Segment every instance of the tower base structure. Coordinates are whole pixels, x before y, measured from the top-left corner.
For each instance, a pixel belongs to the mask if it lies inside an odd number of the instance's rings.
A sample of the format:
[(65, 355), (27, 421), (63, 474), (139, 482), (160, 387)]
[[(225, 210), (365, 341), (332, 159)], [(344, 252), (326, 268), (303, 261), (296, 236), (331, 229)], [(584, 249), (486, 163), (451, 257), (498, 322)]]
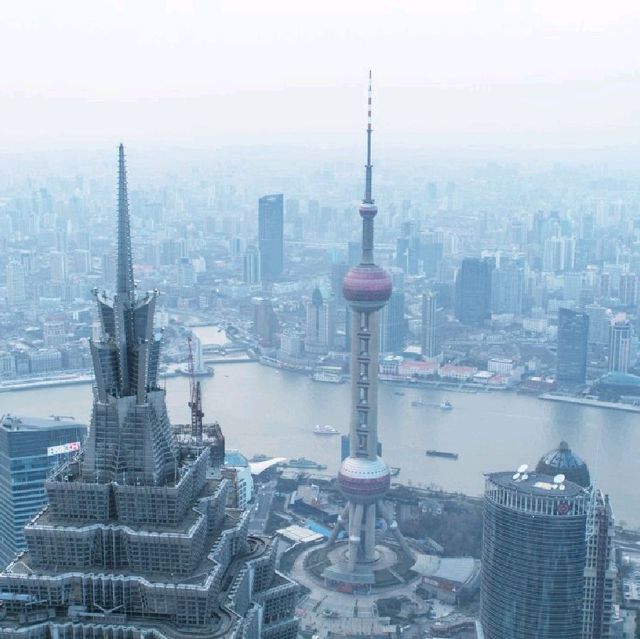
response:
[[(338, 521), (326, 546), (328, 559), (331, 563), (321, 574), (327, 585), (338, 586), (342, 584), (374, 586), (380, 582), (380, 572), (394, 570), (403, 560), (406, 567), (414, 563), (414, 554), (407, 542), (398, 529), (398, 525), (384, 501), (378, 500), (368, 504), (360, 504), (348, 503)], [(387, 543), (376, 542), (375, 533), (367, 535), (368, 530), (375, 531), (376, 516), (380, 517), (385, 523), (389, 532), (393, 535), (396, 549)], [(347, 543), (337, 541), (339, 534), (343, 529), (348, 531)]]

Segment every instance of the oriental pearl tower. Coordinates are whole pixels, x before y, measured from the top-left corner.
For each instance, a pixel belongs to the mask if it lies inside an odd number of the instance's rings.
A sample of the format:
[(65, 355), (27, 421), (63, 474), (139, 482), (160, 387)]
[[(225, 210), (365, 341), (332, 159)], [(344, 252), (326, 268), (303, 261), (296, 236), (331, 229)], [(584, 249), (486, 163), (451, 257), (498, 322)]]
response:
[(333, 545), (342, 529), (348, 530), (348, 546), (341, 560), (325, 570), (324, 577), (331, 580), (357, 584), (374, 584), (374, 571), (379, 554), (376, 549), (376, 514), (383, 518), (404, 553), (413, 556), (383, 500), (390, 487), (390, 470), (378, 453), (377, 417), (378, 413), (379, 312), (389, 300), (392, 290), (391, 278), (383, 269), (374, 263), (374, 219), (378, 211), (372, 196), (372, 177), (371, 148), (372, 134), (371, 111), (372, 106), (371, 71), (369, 73), (367, 142), (367, 161), (365, 167), (365, 190), (359, 213), (362, 220), (362, 255), (360, 263), (349, 270), (343, 282), (343, 294), (351, 309), (351, 407), (350, 411), (349, 454), (342, 463), (337, 478), (339, 490), (347, 500), (347, 504), (336, 525), (328, 542), (328, 546)]

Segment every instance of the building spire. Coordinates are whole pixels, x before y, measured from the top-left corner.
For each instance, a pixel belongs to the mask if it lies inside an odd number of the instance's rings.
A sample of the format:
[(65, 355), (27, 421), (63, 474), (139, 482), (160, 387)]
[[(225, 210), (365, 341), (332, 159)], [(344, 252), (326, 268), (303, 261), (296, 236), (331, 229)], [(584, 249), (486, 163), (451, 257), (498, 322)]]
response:
[(124, 148), (120, 143), (119, 148), (118, 179), (118, 218), (117, 241), (117, 277), (116, 294), (132, 299), (134, 292), (134, 285), (132, 261), (131, 239), (127, 182)]
[(372, 126), (372, 73), (369, 69), (368, 103), (367, 137), (367, 158), (365, 178), (365, 186), (364, 203), (371, 204), (373, 203), (372, 194), (372, 175), (371, 152)]

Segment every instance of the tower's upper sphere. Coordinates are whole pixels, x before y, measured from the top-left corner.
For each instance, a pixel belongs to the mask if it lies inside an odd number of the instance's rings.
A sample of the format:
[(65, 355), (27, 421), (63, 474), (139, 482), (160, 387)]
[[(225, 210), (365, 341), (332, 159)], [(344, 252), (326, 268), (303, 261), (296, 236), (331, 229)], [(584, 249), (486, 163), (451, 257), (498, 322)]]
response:
[(363, 218), (374, 218), (377, 214), (378, 210), (376, 204), (364, 202), (360, 205), (359, 210), (360, 216)]
[(353, 308), (357, 310), (376, 310), (382, 307), (388, 300), (392, 291), (392, 280), (385, 270), (374, 264), (361, 264), (351, 268), (345, 277), (343, 284), (343, 295)]
[(345, 498), (353, 503), (361, 503), (365, 504), (372, 503), (386, 494), (390, 486), (390, 472), (384, 461), (379, 456), (374, 459), (351, 457), (347, 457), (343, 461), (338, 474), (338, 487)]

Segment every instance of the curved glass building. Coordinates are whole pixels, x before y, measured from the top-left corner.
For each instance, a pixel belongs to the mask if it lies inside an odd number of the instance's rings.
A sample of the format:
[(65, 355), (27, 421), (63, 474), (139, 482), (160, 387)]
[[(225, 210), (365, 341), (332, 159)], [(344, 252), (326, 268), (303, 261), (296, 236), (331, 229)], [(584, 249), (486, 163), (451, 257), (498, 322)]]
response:
[(581, 639), (586, 548), (585, 538), (589, 493), (579, 485), (569, 481), (555, 482), (553, 476), (537, 473), (500, 472), (487, 476), (484, 503), (484, 533), (482, 559), (481, 602), (481, 621), (486, 639)]

